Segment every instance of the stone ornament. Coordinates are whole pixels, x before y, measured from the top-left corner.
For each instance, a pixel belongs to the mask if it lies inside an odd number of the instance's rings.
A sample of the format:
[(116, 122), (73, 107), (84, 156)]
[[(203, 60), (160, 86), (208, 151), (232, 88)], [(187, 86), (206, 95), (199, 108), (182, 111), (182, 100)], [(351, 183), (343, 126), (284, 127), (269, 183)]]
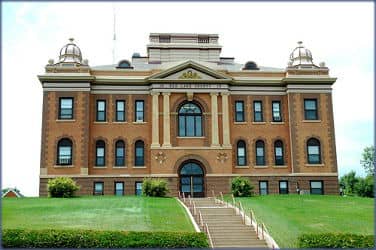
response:
[(221, 162), (222, 163), (224, 163), (228, 158), (227, 154), (225, 153), (218, 153), (217, 156), (217, 160)]
[(155, 160), (159, 162), (159, 164), (161, 164), (166, 161), (167, 157), (166, 157), (165, 153), (160, 151), (161, 152), (158, 152), (155, 156)]
[(198, 72), (192, 72), (191, 70), (187, 70), (189, 71), (183, 73), (179, 78), (180, 79), (201, 79), (201, 77), (196, 73)]

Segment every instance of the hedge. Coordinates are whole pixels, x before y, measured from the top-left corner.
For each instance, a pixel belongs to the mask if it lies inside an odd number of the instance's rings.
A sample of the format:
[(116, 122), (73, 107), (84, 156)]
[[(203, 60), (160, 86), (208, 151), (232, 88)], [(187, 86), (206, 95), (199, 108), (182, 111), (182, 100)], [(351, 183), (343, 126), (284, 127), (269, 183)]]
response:
[(374, 235), (368, 235), (346, 234), (325, 233), (321, 234), (305, 234), (301, 235), (298, 239), (298, 247), (301, 248), (374, 248)]
[(53, 229), (35, 230), (11, 229), (3, 229), (2, 243), (4, 248), (208, 248), (208, 242), (205, 233), (189, 232), (145, 232), (107, 231), (85, 230), (57, 230)]

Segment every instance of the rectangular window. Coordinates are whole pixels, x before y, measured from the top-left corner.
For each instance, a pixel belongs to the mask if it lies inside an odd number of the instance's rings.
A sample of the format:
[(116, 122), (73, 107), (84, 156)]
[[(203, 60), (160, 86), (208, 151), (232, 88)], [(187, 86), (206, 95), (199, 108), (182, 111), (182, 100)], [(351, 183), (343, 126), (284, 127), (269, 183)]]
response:
[(260, 195), (267, 195), (268, 193), (268, 182), (266, 181), (259, 181), (259, 187)]
[(124, 182), (115, 182), (115, 195), (118, 196), (123, 196), (124, 194)]
[(324, 194), (323, 189), (323, 181), (310, 181), (310, 193), (313, 194), (317, 194), (321, 195)]
[(73, 98), (71, 97), (63, 97), (59, 99), (59, 112), (58, 119), (64, 120), (67, 119), (73, 119)]
[(106, 121), (106, 101), (104, 100), (97, 100), (96, 105), (97, 110), (96, 117), (96, 121)]
[(135, 182), (135, 195), (140, 196), (142, 195), (142, 182)]
[(135, 103), (135, 121), (138, 122), (143, 122), (144, 120), (144, 101), (142, 100), (137, 100)]
[(317, 99), (304, 99), (304, 108), (305, 120), (318, 120), (317, 103)]
[(104, 193), (104, 183), (102, 182), (94, 182), (94, 190), (93, 194), (96, 195), (103, 195)]
[(123, 147), (120, 147), (116, 148), (116, 155), (115, 166), (124, 166), (125, 164), (124, 149)]
[(254, 122), (262, 122), (263, 120), (262, 106), (262, 102), (260, 101), (254, 101), (253, 105), (254, 109)]
[(243, 147), (238, 147), (238, 166), (244, 166), (246, 165), (245, 154), (245, 148)]
[(281, 112), (281, 102), (279, 101), (273, 101), (272, 104), (272, 118), (273, 122), (280, 122), (282, 121)]
[(264, 149), (263, 147), (257, 147), (256, 150), (256, 165), (261, 166), (265, 165)]
[(125, 121), (125, 101), (121, 100), (117, 100), (116, 103), (116, 121)]
[(319, 164), (321, 163), (320, 158), (320, 151), (319, 146), (308, 146), (308, 163), (311, 164)]
[(288, 194), (288, 181), (279, 181), (279, 194)]
[(235, 104), (235, 121), (238, 122), (243, 122), (245, 121), (244, 116), (244, 102), (242, 101), (236, 101)]
[(103, 147), (97, 147), (96, 150), (96, 166), (104, 166), (105, 164), (105, 148)]

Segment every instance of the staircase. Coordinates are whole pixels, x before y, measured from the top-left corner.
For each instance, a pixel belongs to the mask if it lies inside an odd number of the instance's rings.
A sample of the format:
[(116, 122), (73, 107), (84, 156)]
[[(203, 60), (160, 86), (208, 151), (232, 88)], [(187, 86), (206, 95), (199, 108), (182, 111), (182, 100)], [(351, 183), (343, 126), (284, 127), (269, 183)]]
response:
[[(253, 248), (268, 248), (265, 240), (259, 240), (253, 227), (244, 224), (241, 216), (236, 214), (234, 208), (229, 208), (222, 204), (216, 202), (211, 198), (193, 198), (192, 201), (195, 205), (196, 209), (196, 213), (194, 217), (201, 230), (206, 231), (205, 224), (208, 226), (212, 242), (214, 248), (226, 247)], [(199, 218), (201, 213), (201, 219)]]

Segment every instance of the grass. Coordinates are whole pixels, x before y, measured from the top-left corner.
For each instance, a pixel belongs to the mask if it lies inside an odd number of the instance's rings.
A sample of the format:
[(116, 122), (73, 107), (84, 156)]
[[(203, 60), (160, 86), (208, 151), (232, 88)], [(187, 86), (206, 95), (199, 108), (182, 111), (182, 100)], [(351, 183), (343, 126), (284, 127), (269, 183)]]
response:
[[(242, 204), (248, 215), (251, 208), (254, 211), (256, 218), (264, 222), (270, 233), (279, 246), (283, 248), (290, 248), (297, 247), (297, 238), (300, 234), (307, 233), (324, 233), (328, 232), (337, 233), (350, 233), (374, 235), (374, 199), (355, 197), (347, 197), (323, 195), (268, 195), (266, 196), (261, 196), (242, 198), (237, 198)], [(225, 198), (230, 201), (230, 196)]]
[(184, 209), (175, 198), (160, 198), (129, 196), (120, 197), (112, 196), (88, 196), (68, 199), (62, 198), (6, 198), (2, 199), (2, 228), (5, 229), (76, 229), (111, 230), (140, 231), (183, 231), (194, 232), (194, 228), (189, 218)]

